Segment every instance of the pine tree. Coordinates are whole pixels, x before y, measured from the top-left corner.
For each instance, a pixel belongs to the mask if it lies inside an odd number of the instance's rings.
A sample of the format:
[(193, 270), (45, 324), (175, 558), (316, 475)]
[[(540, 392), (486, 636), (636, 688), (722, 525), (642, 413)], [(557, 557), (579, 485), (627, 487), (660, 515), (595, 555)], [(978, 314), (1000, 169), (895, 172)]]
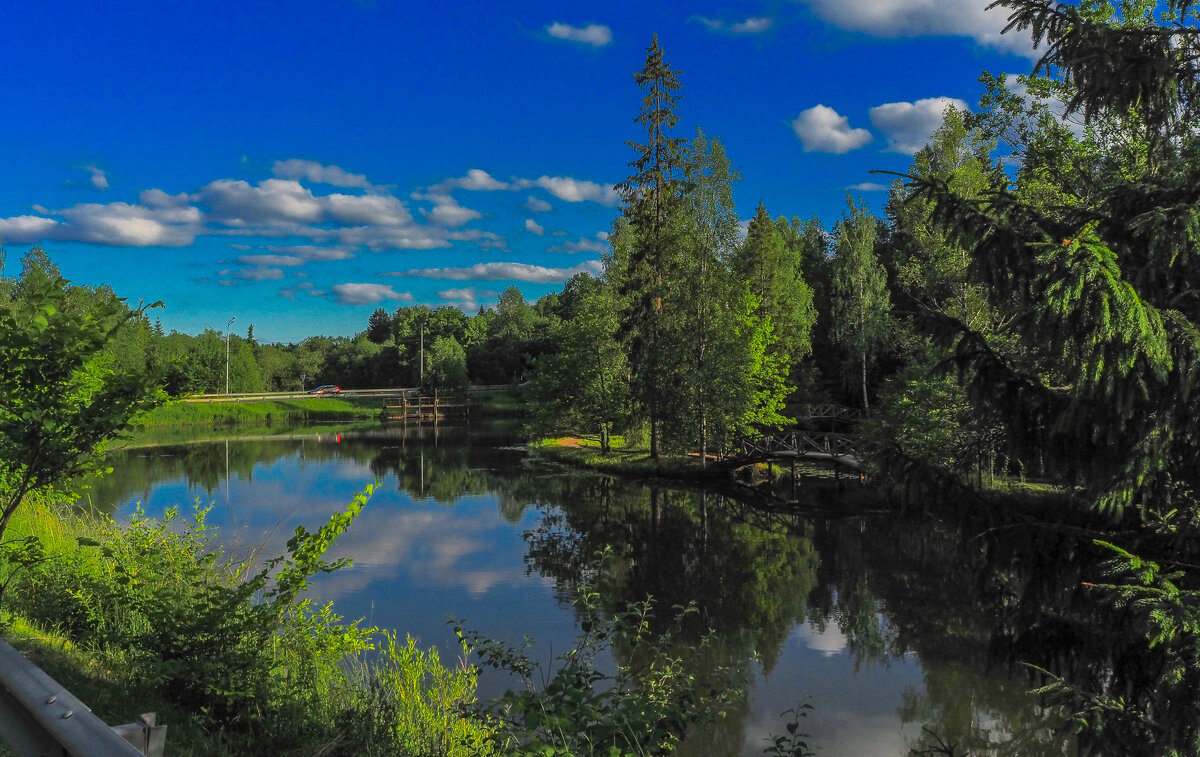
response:
[(366, 333), (369, 340), (376, 344), (382, 344), (388, 340), (391, 336), (392, 326), (392, 321), (384, 308), (377, 308), (369, 317)]
[(645, 93), (640, 113), (635, 120), (646, 132), (646, 142), (627, 142), (637, 155), (630, 164), (634, 174), (616, 186), (623, 199), (623, 214), (628, 223), (627, 256), (617, 259), (620, 270), (616, 271), (626, 309), (623, 327), (633, 378), (633, 393), (649, 417), (651, 456), (658, 457), (661, 451), (660, 426), (664, 389), (663, 374), (665, 367), (662, 316), (667, 283), (675, 264), (677, 230), (673, 228), (678, 201), (681, 139), (669, 135), (679, 120), (676, 112), (679, 84), (677, 73), (665, 61), (656, 34), (648, 48), (644, 67), (633, 76)]

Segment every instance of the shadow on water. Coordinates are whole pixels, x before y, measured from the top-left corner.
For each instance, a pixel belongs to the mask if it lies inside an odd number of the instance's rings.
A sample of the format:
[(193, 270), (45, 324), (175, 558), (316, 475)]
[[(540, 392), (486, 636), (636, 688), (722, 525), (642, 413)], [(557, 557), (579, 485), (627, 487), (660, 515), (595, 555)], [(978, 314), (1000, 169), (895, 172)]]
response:
[[(807, 487), (797, 511), (766, 510), (724, 492), (653, 487), (638, 482), (529, 466), (511, 428), (374, 425), (217, 441), (126, 449), (112, 456), (117, 473), (91, 490), (93, 503), (119, 513), (135, 501), (151, 502), (164, 482), (186, 481), (187, 491), (211, 500), (233, 479), (246, 487), (268, 466), (317, 472), (348, 465), (353, 475), (380, 480), (379, 513), (364, 512), (361, 527), (379, 536), (412, 509), (445, 519), (443, 529), (415, 541), (458, 543), (453, 556), (430, 559), (418, 544), (388, 543), (360, 583), (374, 613), (390, 583), (406, 578), (404, 594), (422, 597), (409, 606), (396, 599), (397, 627), (436, 627), (453, 608), (425, 606), (461, 593), (433, 576), (419, 587), (411, 577), (420, 561), (479, 571), (487, 550), (522, 555), (524, 580), (482, 584), (472, 612), (507, 612), (519, 618), (571, 613), (569, 603), (592, 554), (609, 547), (616, 558), (598, 582), (609, 609), (652, 595), (664, 626), (682, 606), (692, 606), (679, 655), (701, 680), (716, 664), (742, 669), (751, 681), (749, 696), (740, 710), (684, 742), (680, 755), (760, 754), (767, 734), (784, 730), (778, 715), (808, 696), (815, 710), (801, 726), (825, 755), (862, 753), (903, 755), (935, 744), (929, 732), (973, 755), (1136, 754), (1137, 729), (1111, 728), (1102, 740), (1066, 728), (1066, 714), (1029, 692), (1044, 682), (1026, 663), (1044, 668), (1080, 688), (1154, 703), (1152, 685), (1165, 661), (1154, 657), (1132, 622), (1084, 585), (1098, 581), (1100, 556), (1087, 533), (974, 506), (952, 516), (890, 509), (860, 488)], [(463, 547), (467, 502), (491, 507), (488, 536)], [(717, 642), (703, 654), (693, 653), (695, 641), (711, 630)], [(555, 650), (570, 642), (569, 623), (552, 640)], [(1169, 706), (1194, 713), (1196, 701), (1172, 702)], [(628, 663), (620, 643), (613, 655)]]

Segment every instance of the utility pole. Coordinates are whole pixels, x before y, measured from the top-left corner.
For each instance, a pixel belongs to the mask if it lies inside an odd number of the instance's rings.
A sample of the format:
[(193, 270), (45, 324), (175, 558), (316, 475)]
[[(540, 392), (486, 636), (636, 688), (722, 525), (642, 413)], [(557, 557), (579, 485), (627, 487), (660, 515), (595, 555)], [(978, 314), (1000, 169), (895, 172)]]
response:
[(229, 341), (230, 339), (230, 329), (236, 318), (236, 316), (232, 316), (227, 324), (226, 339), (226, 355), (225, 388), (225, 394), (230, 394), (230, 389), (229, 367), (230, 361)]
[(422, 320), (420, 330), (420, 367), (419, 371), (420, 375), (420, 382), (423, 386), (424, 372), (424, 322)]

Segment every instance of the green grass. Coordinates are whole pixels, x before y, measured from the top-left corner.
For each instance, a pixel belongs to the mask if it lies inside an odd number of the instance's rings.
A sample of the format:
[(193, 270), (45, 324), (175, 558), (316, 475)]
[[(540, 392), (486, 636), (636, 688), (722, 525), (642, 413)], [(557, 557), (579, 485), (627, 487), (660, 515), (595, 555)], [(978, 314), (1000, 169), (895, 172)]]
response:
[(624, 475), (670, 478), (689, 480), (727, 476), (729, 471), (701, 467), (697, 456), (679, 455), (661, 455), (657, 460), (650, 457), (648, 447), (626, 447), (624, 439), (618, 436), (611, 437), (611, 450), (607, 455), (601, 452), (598, 438), (586, 436), (571, 436), (536, 440), (529, 445), (532, 453), (539, 457), (568, 465)]
[(215, 427), (248, 424), (262, 425), (287, 421), (324, 421), (377, 418), (382, 408), (381, 400), (373, 398), (312, 397), (304, 399), (209, 403), (175, 402), (155, 409), (137, 419), (135, 425), (147, 428), (182, 426), (196, 426)]
[(246, 424), (217, 426), (212, 428), (192, 426), (154, 426), (135, 429), (128, 438), (114, 444), (113, 449), (187, 444), (264, 437), (288, 438), (294, 436), (304, 437), (319, 433), (346, 433), (365, 430), (377, 430), (380, 426), (376, 418), (353, 420), (321, 422), (318, 428), (298, 426), (293, 423), (277, 423), (272, 425)]

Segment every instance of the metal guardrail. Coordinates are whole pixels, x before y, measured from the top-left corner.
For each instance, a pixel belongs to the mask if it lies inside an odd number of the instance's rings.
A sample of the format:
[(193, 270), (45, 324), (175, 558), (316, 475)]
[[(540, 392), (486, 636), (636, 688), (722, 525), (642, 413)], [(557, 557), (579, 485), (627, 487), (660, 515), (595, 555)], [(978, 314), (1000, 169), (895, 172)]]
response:
[(163, 757), (166, 727), (154, 725), (154, 714), (141, 715), (141, 722), (111, 727), (95, 715), (78, 699), (9, 644), (0, 639), (0, 736), (17, 757), (139, 757)]

